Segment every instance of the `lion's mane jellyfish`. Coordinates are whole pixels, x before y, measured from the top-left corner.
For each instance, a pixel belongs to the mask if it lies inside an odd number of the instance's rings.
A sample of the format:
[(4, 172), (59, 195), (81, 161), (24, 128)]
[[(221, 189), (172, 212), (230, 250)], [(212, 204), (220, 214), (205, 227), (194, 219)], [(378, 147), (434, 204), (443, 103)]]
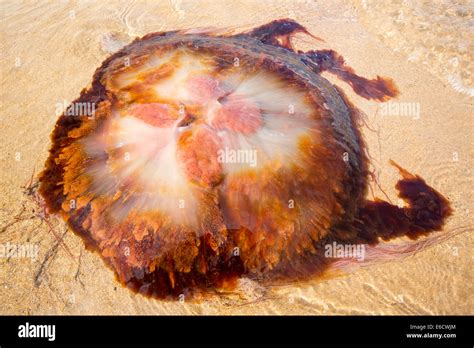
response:
[(413, 239), (440, 229), (451, 211), (447, 200), (418, 177), (399, 167), (402, 178), (396, 186), (406, 206), (400, 207), (381, 200), (370, 201), (366, 199), (369, 178), (368, 159), (358, 127), (358, 113), (341, 91), (320, 75), (323, 70), (334, 74), (363, 98), (384, 101), (398, 94), (392, 80), (379, 77), (368, 79), (358, 76), (335, 51), (328, 50), (301, 52), (292, 48), (291, 37), (297, 32), (312, 35), (293, 20), (278, 20), (246, 32), (219, 34), (196, 30), (152, 33), (136, 40), (108, 58), (96, 72), (92, 83), (59, 119), (53, 133), (50, 154), (40, 178), (40, 192), (50, 212), (61, 215), (73, 231), (84, 239), (88, 247), (98, 252), (115, 273), (120, 282), (135, 291), (158, 298), (175, 297), (184, 293), (231, 287), (243, 276), (262, 282), (308, 278), (322, 273), (331, 267), (332, 260), (324, 256), (324, 246), (331, 243), (376, 245), (381, 241), (403, 236)]

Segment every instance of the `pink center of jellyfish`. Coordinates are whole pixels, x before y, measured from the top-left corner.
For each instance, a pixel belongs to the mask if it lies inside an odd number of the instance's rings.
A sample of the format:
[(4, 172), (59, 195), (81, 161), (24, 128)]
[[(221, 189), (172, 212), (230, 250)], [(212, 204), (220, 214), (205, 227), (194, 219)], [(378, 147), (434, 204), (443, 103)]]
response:
[(219, 80), (212, 78), (208, 76), (194, 76), (187, 79), (187, 90), (192, 100), (201, 104), (206, 104), (223, 96), (227, 93), (221, 85)]
[(217, 114), (212, 123), (216, 129), (225, 129), (246, 134), (250, 134), (256, 132), (262, 125), (262, 119), (260, 109), (256, 103), (248, 99), (246, 99), (240, 96), (230, 95), (221, 102), (221, 107), (217, 112)]
[(148, 103), (146, 104), (138, 104), (132, 105), (129, 109), (129, 113), (133, 116), (153, 126), (167, 128), (172, 126), (177, 120), (170, 114), (168, 105), (159, 103)]
[(130, 107), (129, 114), (155, 127), (164, 128), (173, 128), (177, 125), (183, 124), (187, 125), (195, 121), (194, 125), (183, 133), (178, 140), (177, 155), (184, 169), (188, 179), (198, 181), (208, 186), (216, 184), (220, 179), (223, 170), (218, 160), (218, 151), (222, 148), (221, 139), (216, 135), (218, 131), (224, 130), (247, 135), (255, 132), (261, 127), (263, 122), (260, 109), (256, 103), (244, 95), (238, 95), (226, 90), (219, 80), (206, 76), (197, 76), (187, 79), (186, 86), (191, 102), (201, 106), (204, 114), (211, 113), (209, 125), (204, 126), (205, 115), (193, 115), (187, 114), (178, 118), (178, 112), (169, 104), (155, 103), (137, 104)]
[(213, 186), (220, 181), (222, 173), (222, 167), (218, 160), (218, 152), (221, 147), (220, 139), (214, 132), (205, 128), (195, 130), (192, 134), (186, 134), (186, 138), (178, 149), (178, 157), (183, 165), (187, 178), (191, 180), (197, 181), (207, 186)]
[(211, 123), (212, 127), (218, 130), (223, 130), (225, 129), (245, 134), (249, 134), (258, 130), (262, 124), (262, 119), (260, 110), (257, 104), (248, 98), (242, 95), (233, 94), (225, 88), (219, 80), (206, 76), (196, 76), (188, 79), (187, 86), (192, 99), (204, 105), (219, 101), (220, 106), (217, 110)]

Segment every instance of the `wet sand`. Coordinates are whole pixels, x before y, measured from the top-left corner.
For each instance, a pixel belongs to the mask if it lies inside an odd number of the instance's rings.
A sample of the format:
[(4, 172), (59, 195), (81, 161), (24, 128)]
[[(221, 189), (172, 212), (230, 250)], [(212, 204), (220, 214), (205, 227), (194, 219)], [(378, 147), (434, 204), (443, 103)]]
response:
[[(0, 52), (1, 56), (0, 125), (3, 136), (0, 140), (0, 183), (2, 195), (0, 199), (0, 245), (14, 244), (39, 250), (36, 258), (22, 257), (0, 258), (0, 296), (2, 303), (0, 314), (474, 314), (473, 287), (473, 225), (470, 213), (473, 208), (472, 188), (473, 146), (473, 100), (469, 93), (469, 84), (472, 80), (472, 57), (462, 51), (462, 47), (472, 45), (472, 39), (463, 34), (451, 39), (459, 45), (444, 45), (447, 51), (439, 57), (428, 55), (434, 35), (427, 33), (424, 41), (419, 31), (408, 31), (399, 26), (391, 37), (377, 31), (374, 9), (369, 1), (355, 4), (345, 1), (335, 1), (330, 4), (310, 1), (242, 1), (222, 2), (208, 1), (130, 2), (40, 3), (20, 4), (5, 0), (0, 6)], [(406, 116), (384, 111), (383, 105), (362, 99), (331, 75), (323, 75), (345, 90), (352, 102), (366, 114), (367, 124), (363, 131), (381, 187), (393, 201), (397, 201), (394, 185), (399, 178), (397, 171), (387, 163), (391, 158), (411, 172), (419, 175), (451, 201), (454, 212), (441, 235), (450, 237), (407, 258), (372, 265), (340, 277), (264, 289), (249, 281), (243, 282), (240, 294), (223, 294), (198, 303), (157, 301), (134, 294), (117, 283), (98, 255), (85, 250), (82, 240), (67, 229), (62, 221), (51, 220), (56, 236), (39, 216), (40, 211), (23, 187), (42, 169), (50, 145), (49, 136), (57, 119), (56, 108), (75, 99), (83, 88), (89, 85), (94, 71), (107, 56), (115, 41), (108, 40), (112, 35), (126, 41), (150, 32), (195, 27), (225, 27), (248, 28), (284, 17), (294, 18), (312, 33), (324, 39), (324, 44), (300, 37), (295, 41), (299, 49), (330, 48), (339, 52), (359, 75), (372, 78), (378, 75), (392, 77), (401, 92), (395, 103), (416, 107)], [(391, 10), (392, 3), (378, 13), (395, 26), (399, 14)], [(442, 67), (457, 56), (459, 64)], [(459, 84), (450, 83), (449, 76), (459, 76)], [(382, 198), (382, 192), (374, 185), (374, 194)], [(413, 47), (419, 48), (418, 59), (413, 57)], [(445, 9), (441, 8), (434, 15), (442, 16)], [(405, 10), (405, 19), (411, 12)]]

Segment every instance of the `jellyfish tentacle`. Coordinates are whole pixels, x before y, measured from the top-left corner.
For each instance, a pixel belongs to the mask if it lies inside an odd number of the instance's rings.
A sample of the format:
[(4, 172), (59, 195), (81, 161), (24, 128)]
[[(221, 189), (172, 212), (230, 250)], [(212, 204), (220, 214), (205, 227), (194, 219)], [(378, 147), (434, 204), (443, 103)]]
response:
[(312, 50), (305, 53), (306, 56), (314, 63), (318, 64), (318, 72), (327, 71), (335, 75), (341, 80), (349, 84), (357, 94), (367, 99), (372, 99), (380, 101), (385, 101), (398, 95), (398, 90), (392, 79), (378, 76), (373, 79), (368, 79), (358, 75), (355, 72), (351, 67), (346, 65), (343, 57), (333, 50)]
[(307, 29), (292, 19), (283, 19), (275, 20), (254, 29), (246, 34), (260, 40), (263, 43), (286, 48), (286, 49), (294, 51), (291, 41), (292, 36), (297, 33), (303, 33), (310, 36), (316, 40), (323, 41), (321, 38), (315, 36), (307, 31)]
[(426, 184), (424, 180), (418, 176), (410, 173), (391, 160), (390, 163), (399, 169), (402, 179), (397, 182), (396, 187), (399, 192), (399, 196), (407, 205), (402, 207), (381, 200), (369, 201), (359, 210), (359, 218), (354, 226), (357, 231), (358, 237), (368, 244), (375, 244), (381, 239), (387, 241), (399, 237), (406, 236), (412, 239), (416, 239), (421, 236), (425, 236), (432, 232), (441, 230), (445, 220), (451, 215), (452, 210), (446, 198), (434, 189)]
[[(364, 251), (362, 259), (350, 257), (334, 260), (325, 271), (326, 276), (340, 275), (341, 270), (344, 274), (362, 267), (376, 263), (399, 260), (415, 254), (421, 250), (437, 244), (463, 231), (462, 227), (441, 233), (431, 233), (441, 230), (447, 218), (452, 214), (452, 210), (446, 198), (429, 186), (418, 176), (410, 173), (391, 160), (390, 163), (398, 169), (402, 177), (395, 186), (399, 191), (399, 197), (406, 202), (408, 206), (400, 207), (381, 200), (369, 201), (361, 208), (358, 218), (352, 226), (357, 237), (344, 240), (343, 244), (364, 244)], [(405, 235), (410, 240), (396, 239)], [(391, 242), (380, 243), (380, 239)]]
[[(316, 63), (318, 67), (317, 72), (327, 71), (335, 75), (344, 82), (348, 83), (357, 94), (367, 99), (372, 99), (380, 101), (385, 101), (398, 95), (398, 90), (392, 80), (388, 78), (378, 76), (373, 79), (368, 79), (358, 75), (355, 72), (351, 67), (346, 65), (343, 57), (333, 50), (311, 50), (303, 53), (312, 63)], [(320, 38), (312, 34), (302, 25), (291, 19), (279, 19), (256, 28), (246, 34), (255, 38), (266, 44), (283, 47), (296, 53), (290, 39), (297, 33), (304, 33), (319, 41), (325, 41)]]

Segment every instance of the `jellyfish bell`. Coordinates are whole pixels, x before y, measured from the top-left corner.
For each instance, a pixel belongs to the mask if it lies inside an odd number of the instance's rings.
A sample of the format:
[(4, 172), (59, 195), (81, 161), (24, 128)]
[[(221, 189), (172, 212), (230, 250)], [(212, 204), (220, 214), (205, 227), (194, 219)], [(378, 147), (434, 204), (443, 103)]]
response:
[(450, 211), (448, 202), (420, 178), (400, 169), (403, 179), (396, 185), (407, 207), (397, 207), (383, 201), (366, 201), (368, 161), (358, 126), (358, 113), (341, 91), (319, 75), (323, 70), (333, 73), (365, 98), (383, 101), (395, 96), (397, 91), (391, 80), (379, 77), (371, 80), (359, 76), (333, 51), (296, 52), (291, 45), (291, 35), (308, 31), (292, 20), (278, 20), (245, 33), (217, 34), (210, 32), (179, 31), (155, 33), (136, 40), (108, 58), (95, 73), (91, 88), (83, 91), (75, 103), (94, 103), (94, 118), (84, 113), (78, 117), (60, 116), (52, 136), (52, 145), (45, 169), (40, 177), (40, 192), (51, 212), (61, 215), (75, 233), (81, 236), (89, 247), (97, 251), (115, 272), (119, 281), (138, 292), (155, 297), (177, 296), (183, 292), (226, 287), (241, 275), (259, 280), (305, 278), (324, 272), (331, 264), (331, 259), (324, 256), (324, 245), (335, 242), (344, 244), (361, 243), (376, 245), (379, 241), (407, 235), (413, 238), (441, 228)]

